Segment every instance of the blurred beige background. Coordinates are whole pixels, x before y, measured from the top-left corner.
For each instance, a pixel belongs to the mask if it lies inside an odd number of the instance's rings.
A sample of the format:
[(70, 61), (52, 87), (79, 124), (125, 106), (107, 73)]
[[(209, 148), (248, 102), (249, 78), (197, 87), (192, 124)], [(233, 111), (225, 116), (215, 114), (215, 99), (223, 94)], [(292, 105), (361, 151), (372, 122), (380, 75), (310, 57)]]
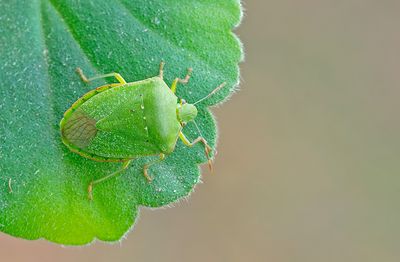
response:
[(204, 174), (204, 184), (198, 186), (191, 198), (174, 207), (154, 211), (143, 209), (135, 228), (121, 244), (110, 245), (101, 243), (79, 248), (62, 247), (42, 241), (25, 241), (0, 234), (0, 261), (269, 261), (277, 262), (364, 261), (400, 261), (400, 120), (400, 71), (400, 2), (396, 0), (369, 1), (365, 0), (274, 0), (268, 1), (248, 0), (243, 3), (247, 11), (244, 22), (237, 32), (244, 43), (246, 51), (246, 62), (242, 64), (242, 91), (238, 93), (226, 104), (214, 110), (219, 121), (220, 133), (219, 152), (215, 166), (215, 175)]

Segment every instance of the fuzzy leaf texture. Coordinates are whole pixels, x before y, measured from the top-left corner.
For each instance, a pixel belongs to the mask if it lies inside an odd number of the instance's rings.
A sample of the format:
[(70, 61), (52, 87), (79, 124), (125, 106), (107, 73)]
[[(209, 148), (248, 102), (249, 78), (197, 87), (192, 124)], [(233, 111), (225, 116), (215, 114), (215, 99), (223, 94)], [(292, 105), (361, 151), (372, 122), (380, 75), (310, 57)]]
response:
[[(200, 105), (197, 121), (204, 136), (214, 148), (216, 140), (216, 123), (207, 107), (223, 102), (236, 88), (239, 78), (238, 64), (242, 58), (241, 44), (231, 30), (240, 23), (241, 7), (239, 0), (11, 0), (0, 0), (0, 136), (0, 230), (14, 236), (27, 239), (43, 238), (53, 242), (71, 245), (87, 244), (96, 239), (107, 241), (118, 241), (132, 228), (140, 206), (157, 207), (169, 204), (189, 195), (200, 179), (199, 164), (206, 162), (203, 146), (199, 144), (191, 148), (185, 147), (181, 141), (177, 142), (176, 150), (161, 163), (151, 167), (149, 171), (155, 179), (149, 184), (142, 174), (142, 166), (153, 157), (137, 158), (125, 173), (95, 187), (93, 201), (88, 200), (87, 188), (90, 181), (104, 176), (118, 169), (122, 163), (102, 163), (87, 159), (69, 151), (61, 142), (59, 124), (64, 112), (81, 96), (90, 90), (105, 83), (99, 79), (89, 85), (82, 83), (75, 72), (75, 67), (80, 67), (90, 76), (117, 71), (129, 82), (141, 80), (157, 75), (160, 61), (165, 61), (165, 81), (169, 86), (175, 77), (183, 77), (188, 67), (195, 69), (188, 85), (178, 87), (177, 96), (193, 102), (203, 97), (221, 83), (226, 81), (228, 86)], [(185, 128), (188, 138), (192, 140), (199, 135), (194, 125), (190, 124)]]

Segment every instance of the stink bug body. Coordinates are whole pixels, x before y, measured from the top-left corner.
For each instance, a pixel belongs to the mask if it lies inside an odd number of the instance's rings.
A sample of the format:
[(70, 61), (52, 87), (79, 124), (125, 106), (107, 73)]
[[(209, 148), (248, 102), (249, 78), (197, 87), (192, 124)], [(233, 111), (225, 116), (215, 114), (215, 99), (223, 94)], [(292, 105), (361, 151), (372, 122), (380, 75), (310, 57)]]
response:
[(93, 186), (117, 175), (124, 171), (133, 159), (144, 156), (159, 155), (160, 159), (144, 164), (143, 173), (147, 180), (152, 181), (147, 170), (152, 165), (163, 160), (165, 156), (173, 152), (178, 138), (182, 140), (185, 145), (192, 146), (200, 141), (205, 147), (205, 153), (209, 161), (209, 166), (211, 167), (209, 156), (211, 149), (206, 140), (201, 135), (191, 143), (181, 131), (186, 123), (194, 120), (197, 114), (196, 103), (203, 101), (225, 85), (225, 83), (216, 88), (209, 95), (193, 104), (186, 103), (183, 99), (179, 100), (175, 93), (178, 83), (188, 83), (190, 76), (191, 68), (184, 79), (175, 78), (170, 89), (163, 80), (163, 67), (165, 63), (161, 62), (159, 75), (145, 80), (128, 83), (117, 73), (112, 73), (98, 76), (88, 79), (78, 67), (77, 72), (85, 83), (95, 79), (109, 77), (114, 77), (120, 82), (102, 86), (88, 92), (79, 99), (65, 112), (60, 124), (62, 139), (63, 143), (72, 151), (84, 157), (101, 162), (123, 162), (122, 168), (97, 180), (92, 181), (88, 187), (89, 198), (92, 199)]

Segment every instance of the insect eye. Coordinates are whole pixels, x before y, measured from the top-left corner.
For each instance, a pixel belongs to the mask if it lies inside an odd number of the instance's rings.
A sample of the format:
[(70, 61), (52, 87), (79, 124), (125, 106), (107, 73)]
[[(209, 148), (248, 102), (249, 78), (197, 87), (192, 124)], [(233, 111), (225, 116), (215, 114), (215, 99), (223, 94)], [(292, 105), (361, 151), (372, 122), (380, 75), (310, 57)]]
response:
[(187, 103), (186, 100), (182, 99), (181, 98), (181, 103), (182, 105)]

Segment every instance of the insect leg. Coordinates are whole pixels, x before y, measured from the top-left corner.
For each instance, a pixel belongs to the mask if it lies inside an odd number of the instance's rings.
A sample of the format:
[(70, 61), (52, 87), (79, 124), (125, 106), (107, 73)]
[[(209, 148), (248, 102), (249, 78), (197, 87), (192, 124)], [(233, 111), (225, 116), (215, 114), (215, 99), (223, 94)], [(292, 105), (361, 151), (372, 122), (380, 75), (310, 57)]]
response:
[(83, 82), (88, 83), (93, 80), (101, 78), (114, 77), (122, 84), (126, 84), (126, 82), (122, 76), (118, 73), (112, 72), (113, 73), (104, 74), (89, 78), (86, 77), (83, 72), (81, 68), (78, 67), (76, 70), (76, 71), (80, 77)]
[(165, 63), (166, 62), (162, 61), (160, 63), (159, 73), (159, 77), (162, 79), (163, 79), (164, 67)]
[(9, 178), (8, 183), (9, 193), (12, 193), (13, 192), (12, 185), (12, 178)]
[(187, 71), (187, 73), (184, 79), (178, 78), (176, 78), (173, 82), (171, 86), (171, 90), (174, 94), (176, 92), (177, 84), (179, 83), (183, 84), (187, 84), (188, 83), (191, 76), (191, 74), (193, 70), (192, 68), (188, 68)]
[(212, 150), (212, 149), (204, 138), (200, 136), (197, 138), (192, 142), (189, 141), (185, 135), (181, 131), (179, 134), (179, 138), (182, 140), (185, 145), (191, 147), (200, 142), (204, 144), (205, 148), (205, 154), (208, 160), (208, 165), (211, 172), (212, 170), (212, 163), (209, 154)]
[(106, 176), (99, 179), (93, 181), (89, 184), (88, 189), (88, 196), (89, 200), (92, 200), (93, 198), (92, 192), (95, 185), (105, 181), (113, 177), (118, 175), (127, 169), (132, 160), (127, 160), (129, 161), (125, 161), (120, 169)]
[(164, 160), (165, 159), (165, 155), (164, 154), (160, 154), (159, 157), (159, 159), (152, 161), (144, 165), (143, 169), (143, 173), (145, 177), (148, 181), (149, 182), (153, 181), (151, 180), (153, 179), (149, 176), (148, 172), (148, 168), (152, 165), (160, 162)]

